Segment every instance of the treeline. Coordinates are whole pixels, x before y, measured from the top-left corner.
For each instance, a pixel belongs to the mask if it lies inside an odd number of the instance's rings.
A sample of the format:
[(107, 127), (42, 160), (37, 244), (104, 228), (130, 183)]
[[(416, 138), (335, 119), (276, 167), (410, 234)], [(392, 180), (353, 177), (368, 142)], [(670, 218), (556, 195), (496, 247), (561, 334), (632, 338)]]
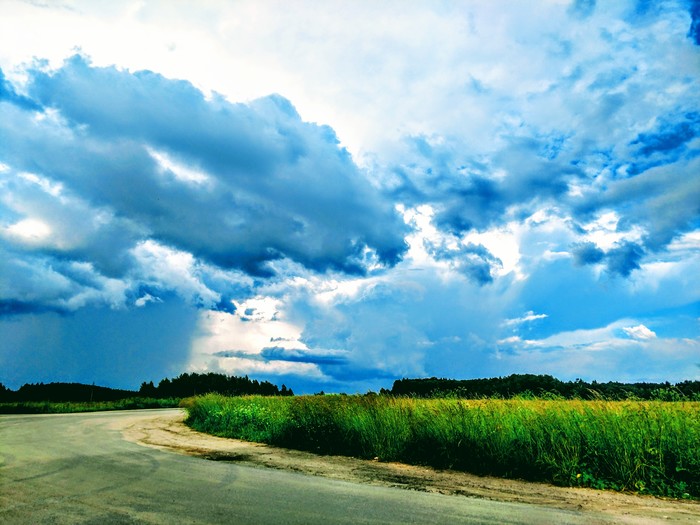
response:
[(514, 374), (509, 376), (496, 378), (460, 380), (432, 378), (424, 379), (403, 379), (395, 381), (390, 391), (382, 389), (381, 394), (427, 398), (450, 397), (468, 399), (491, 398), (536, 397), (592, 400), (591, 399), (619, 400), (658, 400), (667, 401), (690, 400), (700, 400), (700, 381), (686, 381), (674, 384), (668, 383), (628, 383), (614, 382), (600, 383), (596, 381), (587, 382), (580, 379), (565, 382), (548, 375)]
[(251, 395), (274, 396), (290, 396), (294, 395), (292, 390), (287, 388), (283, 383), (281, 388), (267, 381), (260, 382), (256, 380), (250, 380), (248, 376), (240, 377), (214, 373), (199, 374), (195, 373), (190, 374), (185, 373), (173, 379), (163, 379), (156, 387), (153, 382), (142, 383), (139, 392), (140, 396), (157, 398), (164, 397), (177, 397), (181, 398), (211, 393), (217, 393), (229, 396)]
[(36, 384), (26, 384), (20, 387), (17, 391), (13, 391), (0, 384), (0, 402), (40, 402), (44, 401), (57, 402), (108, 402), (135, 397), (139, 394), (134, 391), (110, 388), (106, 387), (76, 383), (52, 383), (46, 384), (38, 383)]
[(155, 387), (153, 382), (143, 383), (138, 391), (118, 389), (87, 384), (54, 382), (50, 383), (25, 384), (15, 391), (9, 389), (0, 382), (0, 403), (45, 402), (106, 402), (136, 398), (153, 398), (157, 399), (190, 397), (196, 395), (214, 392), (234, 396), (241, 395), (286, 396), (294, 393), (284, 385), (280, 388), (267, 381), (261, 382), (244, 377), (229, 376), (212, 373), (200, 374), (194, 373), (190, 374), (186, 373), (172, 379), (164, 378)]

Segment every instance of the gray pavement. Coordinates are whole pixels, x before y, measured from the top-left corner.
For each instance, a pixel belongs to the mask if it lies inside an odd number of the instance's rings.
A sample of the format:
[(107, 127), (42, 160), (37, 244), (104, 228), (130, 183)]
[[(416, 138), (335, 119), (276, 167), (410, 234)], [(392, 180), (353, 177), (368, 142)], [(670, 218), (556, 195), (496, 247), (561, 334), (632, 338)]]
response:
[(133, 523), (178, 524), (228, 523), (235, 524), (397, 524), (518, 523), (556, 524), (575, 523), (606, 523), (602, 518), (543, 507), (490, 501), (357, 484), (287, 472), (212, 461), (144, 447), (124, 440), (118, 429), (119, 418), (153, 415), (151, 411), (55, 415), (0, 415), (0, 524), (129, 524)]

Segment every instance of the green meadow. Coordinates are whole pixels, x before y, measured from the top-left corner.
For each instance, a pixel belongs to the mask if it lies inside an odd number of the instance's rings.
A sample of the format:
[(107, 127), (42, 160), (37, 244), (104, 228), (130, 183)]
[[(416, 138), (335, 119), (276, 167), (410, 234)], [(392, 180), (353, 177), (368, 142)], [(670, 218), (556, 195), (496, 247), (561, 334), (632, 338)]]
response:
[(679, 498), (700, 498), (700, 402), (515, 399), (424, 399), (378, 395), (351, 396), (341, 395), (282, 397), (243, 396), (233, 397), (211, 394), (186, 400), (187, 422), (194, 429), (216, 435), (320, 453), (380, 459), (504, 477), (547, 482), (564, 486), (578, 486), (627, 491)]
[(109, 401), (81, 402), (28, 401), (0, 403), (0, 414), (26, 414), (49, 413), (72, 413), (117, 410), (160, 408), (170, 408), (179, 406), (180, 398), (128, 398), (119, 400)]

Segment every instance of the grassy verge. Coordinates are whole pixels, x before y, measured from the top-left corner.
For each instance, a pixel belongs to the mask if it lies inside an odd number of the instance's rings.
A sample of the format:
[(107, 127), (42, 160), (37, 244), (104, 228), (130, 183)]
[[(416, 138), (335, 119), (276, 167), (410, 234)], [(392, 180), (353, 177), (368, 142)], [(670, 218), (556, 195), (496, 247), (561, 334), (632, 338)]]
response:
[(700, 402), (621, 401), (501, 400), (414, 399), (379, 396), (228, 397), (208, 395), (188, 400), (184, 405), (189, 412), (187, 423), (197, 430), (213, 434), (326, 454), (335, 454), (427, 465), (481, 474), (549, 482), (560, 485), (631, 491), (680, 498), (700, 498)]
[(0, 414), (25, 414), (48, 413), (69, 413), (102, 411), (136, 409), (155, 408), (170, 408), (179, 406), (180, 398), (161, 399), (151, 398), (129, 398), (123, 400), (99, 402), (22, 402), (0, 403)]

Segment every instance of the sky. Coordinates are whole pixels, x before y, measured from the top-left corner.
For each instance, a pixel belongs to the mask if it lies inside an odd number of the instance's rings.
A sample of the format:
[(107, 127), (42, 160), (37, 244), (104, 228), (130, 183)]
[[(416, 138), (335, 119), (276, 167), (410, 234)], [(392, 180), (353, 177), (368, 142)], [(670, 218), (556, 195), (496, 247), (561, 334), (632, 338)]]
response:
[(376, 391), (406, 377), (480, 378), (525, 373), (552, 375), (560, 379), (634, 382), (700, 380), (700, 1), (584, 0), (378, 2), (374, 1), (30, 1), (0, 0), (0, 382), (13, 389), (25, 383), (64, 381), (128, 388), (185, 372), (216, 372), (267, 380), (300, 393)]

